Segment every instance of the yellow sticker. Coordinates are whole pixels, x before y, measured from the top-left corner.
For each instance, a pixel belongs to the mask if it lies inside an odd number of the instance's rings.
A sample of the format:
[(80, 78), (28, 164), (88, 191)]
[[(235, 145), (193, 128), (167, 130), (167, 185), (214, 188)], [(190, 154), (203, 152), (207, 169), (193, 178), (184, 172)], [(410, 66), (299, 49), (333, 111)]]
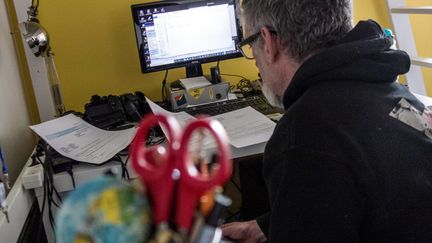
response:
[(204, 88), (195, 88), (197, 89), (192, 89), (188, 90), (189, 95), (195, 98), (195, 99), (199, 99), (203, 92), (204, 92)]

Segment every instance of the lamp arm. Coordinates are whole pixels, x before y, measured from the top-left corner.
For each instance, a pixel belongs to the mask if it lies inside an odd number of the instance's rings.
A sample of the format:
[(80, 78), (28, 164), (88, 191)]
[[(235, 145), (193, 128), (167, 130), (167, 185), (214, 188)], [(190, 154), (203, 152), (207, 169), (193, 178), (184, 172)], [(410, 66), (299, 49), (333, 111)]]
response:
[(56, 115), (58, 116), (62, 115), (65, 111), (62, 94), (61, 92), (59, 79), (57, 71), (54, 63), (53, 54), (50, 49), (49, 49), (46, 55), (44, 55), (45, 62), (47, 67), (48, 77), (50, 84), (52, 93), (52, 97), (55, 105), (56, 111)]

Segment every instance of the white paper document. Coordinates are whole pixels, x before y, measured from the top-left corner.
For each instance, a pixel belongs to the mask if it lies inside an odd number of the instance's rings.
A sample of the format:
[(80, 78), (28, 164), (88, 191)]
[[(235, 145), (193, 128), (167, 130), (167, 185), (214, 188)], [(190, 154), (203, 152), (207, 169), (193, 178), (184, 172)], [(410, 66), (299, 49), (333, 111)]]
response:
[(208, 80), (203, 76), (198, 76), (200, 77), (196, 77), (184, 79), (179, 79), (183, 87), (187, 90), (199, 88), (204, 87), (211, 85), (211, 82)]
[(146, 98), (146, 100), (149, 105), (151, 109), (154, 114), (164, 114), (172, 116), (176, 118), (181, 126), (183, 127), (192, 120), (195, 120), (196, 118), (189, 114), (185, 112), (181, 112), (173, 113), (175, 112), (170, 112), (164, 109), (150, 100), (151, 99)]
[[(234, 147), (239, 148), (261, 143), (267, 142), (272, 134), (276, 124), (268, 118), (251, 107), (248, 107), (225, 113), (211, 117), (221, 122), (227, 132), (230, 142)], [(179, 122), (182, 127), (191, 120), (195, 119), (194, 117), (184, 112), (173, 113), (165, 110), (148, 99), (147, 100), (153, 113), (160, 113), (174, 116)]]
[(251, 107), (246, 107), (241, 109), (221, 114), (213, 117), (215, 119), (221, 122), (228, 134), (230, 142), (233, 146), (238, 148), (252, 145), (260, 143), (267, 142), (271, 136), (275, 128), (276, 124), (264, 115)]
[(65, 116), (29, 127), (35, 132), (59, 153), (64, 156), (72, 159), (78, 161), (96, 164), (104, 163), (113, 157), (119, 152), (128, 146), (132, 141), (135, 135), (136, 129), (132, 128), (118, 131), (108, 131), (97, 128), (78, 117), (72, 114), (70, 114)]

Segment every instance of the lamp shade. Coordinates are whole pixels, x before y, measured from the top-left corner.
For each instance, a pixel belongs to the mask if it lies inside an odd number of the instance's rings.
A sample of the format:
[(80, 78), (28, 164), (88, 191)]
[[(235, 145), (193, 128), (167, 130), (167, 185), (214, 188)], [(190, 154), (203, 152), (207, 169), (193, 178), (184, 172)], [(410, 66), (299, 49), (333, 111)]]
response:
[(46, 54), (49, 48), (49, 38), (48, 33), (39, 23), (31, 21), (26, 21), (19, 24), (19, 28), (24, 37), (24, 41), (28, 44), (31, 49), (33, 53), (36, 57), (42, 56)]

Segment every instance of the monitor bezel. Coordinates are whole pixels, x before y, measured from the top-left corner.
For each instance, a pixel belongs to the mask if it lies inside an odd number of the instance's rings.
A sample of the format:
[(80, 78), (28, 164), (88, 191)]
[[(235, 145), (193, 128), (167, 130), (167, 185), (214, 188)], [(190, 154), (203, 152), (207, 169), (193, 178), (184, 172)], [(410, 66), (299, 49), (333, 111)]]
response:
[[(138, 17), (138, 12), (142, 9), (151, 7), (155, 8), (173, 5), (182, 4), (190, 4), (200, 2), (207, 2), (210, 0), (169, 0), (167, 1), (160, 1), (147, 3), (135, 4), (131, 5), (132, 16), (135, 34), (135, 38), (140, 62), (141, 72), (143, 73), (147, 73), (166, 70), (168, 69), (186, 67), (192, 65), (200, 65), (206, 63), (213, 62), (230, 59), (242, 57), (242, 54), (238, 51), (235, 53), (226, 54), (218, 56), (209, 57), (197, 59), (189, 61), (175, 63), (162, 65), (153, 67), (147, 67), (145, 57), (142, 51), (142, 47), (140, 44), (139, 38), (141, 38), (141, 32), (138, 34), (136, 26), (139, 26)], [(242, 29), (239, 18), (237, 10), (237, 0), (234, 0), (235, 15), (236, 17), (237, 34), (240, 42), (242, 39)]]

